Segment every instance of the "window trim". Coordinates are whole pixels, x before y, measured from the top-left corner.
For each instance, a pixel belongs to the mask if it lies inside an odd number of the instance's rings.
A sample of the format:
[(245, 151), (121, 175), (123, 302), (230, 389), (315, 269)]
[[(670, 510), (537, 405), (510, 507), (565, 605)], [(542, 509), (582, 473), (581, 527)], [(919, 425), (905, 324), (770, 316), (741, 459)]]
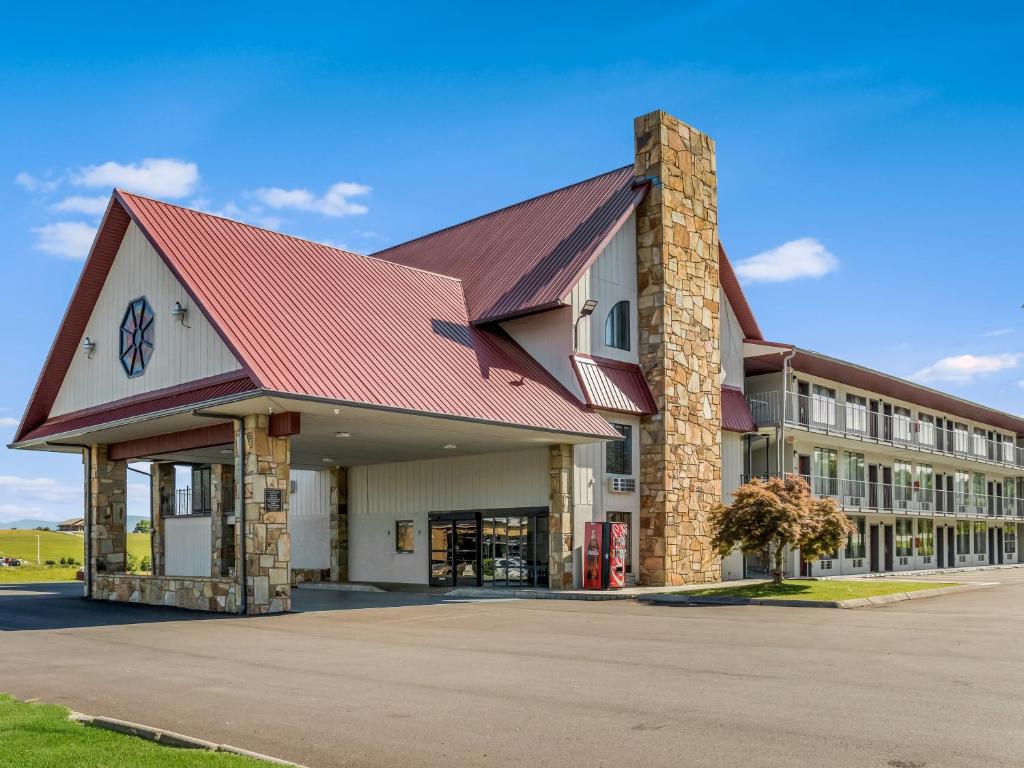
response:
[[(605, 475), (624, 476), (633, 476), (633, 424), (610, 422), (610, 426), (618, 431), (623, 436), (617, 440), (611, 440), (606, 443), (605, 460)], [(612, 464), (612, 451), (620, 451), (626, 471), (617, 471)], [(620, 444), (623, 448), (619, 449)]]
[[(410, 519), (395, 520), (395, 554), (413, 554), (415, 550), (415, 521)], [(401, 531), (407, 527), (411, 535), (411, 541), (408, 548), (403, 548), (401, 541)]]
[[(606, 347), (626, 351), (631, 351), (631, 302), (626, 298), (615, 303), (606, 315), (604, 341)], [(618, 336), (621, 343), (615, 343)]]

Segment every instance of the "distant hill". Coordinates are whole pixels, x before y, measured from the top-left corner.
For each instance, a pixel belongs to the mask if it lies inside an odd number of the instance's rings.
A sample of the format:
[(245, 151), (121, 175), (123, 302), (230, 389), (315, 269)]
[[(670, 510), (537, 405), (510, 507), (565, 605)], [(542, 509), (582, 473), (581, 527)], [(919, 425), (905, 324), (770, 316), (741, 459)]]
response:
[[(52, 530), (56, 530), (57, 526), (57, 521), (49, 521), (29, 519), (20, 519), (9, 521), (0, 521), (0, 530), (10, 530), (14, 529), (23, 530), (30, 530), (40, 527), (48, 527)], [(127, 528), (129, 532), (133, 531), (139, 520), (149, 520), (148, 516), (129, 515), (127, 518)], [(74, 516), (70, 515), (64, 520)]]

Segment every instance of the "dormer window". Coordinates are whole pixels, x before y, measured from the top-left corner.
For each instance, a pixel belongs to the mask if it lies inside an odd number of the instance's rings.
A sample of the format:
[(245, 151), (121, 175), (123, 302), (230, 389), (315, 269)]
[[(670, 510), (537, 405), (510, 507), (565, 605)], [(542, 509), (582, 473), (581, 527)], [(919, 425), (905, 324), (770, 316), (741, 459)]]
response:
[(626, 299), (614, 305), (607, 316), (605, 330), (605, 342), (606, 346), (628, 351), (630, 347), (630, 324), (629, 320), (630, 304)]

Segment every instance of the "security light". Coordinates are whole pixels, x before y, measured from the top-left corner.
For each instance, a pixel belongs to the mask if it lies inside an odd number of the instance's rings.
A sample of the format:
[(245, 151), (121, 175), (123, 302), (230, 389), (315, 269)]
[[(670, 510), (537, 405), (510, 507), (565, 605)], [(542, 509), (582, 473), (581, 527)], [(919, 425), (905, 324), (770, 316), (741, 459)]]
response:
[(586, 300), (580, 310), (577, 318), (574, 324), (574, 339), (573, 352), (576, 353), (578, 346), (578, 328), (580, 320), (593, 314), (598, 305), (598, 300), (590, 298)]
[(90, 337), (85, 337), (82, 344), (83, 349), (87, 352), (88, 359), (92, 359), (96, 348), (96, 343), (92, 341)]
[(173, 306), (171, 312), (171, 316), (185, 327), (190, 327), (184, 322), (188, 312), (187, 308), (183, 307), (180, 301), (176, 301)]

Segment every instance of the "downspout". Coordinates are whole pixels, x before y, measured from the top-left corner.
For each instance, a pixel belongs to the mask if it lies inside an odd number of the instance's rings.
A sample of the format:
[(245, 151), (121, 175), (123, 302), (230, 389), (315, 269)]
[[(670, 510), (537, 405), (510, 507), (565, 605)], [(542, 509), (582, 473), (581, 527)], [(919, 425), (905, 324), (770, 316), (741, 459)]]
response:
[(780, 478), (785, 478), (784, 457), (785, 427), (786, 411), (788, 404), (789, 385), (790, 375), (790, 362), (796, 353), (796, 349), (791, 349), (783, 356), (783, 399), (778, 430), (777, 445), (777, 469)]
[(244, 497), (245, 487), (244, 475), (245, 471), (245, 440), (244, 417), (231, 414), (226, 414), (194, 410), (193, 415), (198, 417), (235, 420), (239, 427), (236, 442), (235, 500), (236, 508), (236, 520), (238, 543), (238, 563), (237, 572), (239, 580), (239, 615), (246, 615), (247, 609), (246, 559), (245, 544), (246, 540), (245, 519), (245, 501)]
[(46, 445), (79, 448), (83, 450), (85, 462), (85, 488), (84, 499), (85, 505), (84, 556), (85, 560), (83, 572), (85, 587), (85, 599), (92, 599), (93, 589), (91, 556), (92, 552), (91, 542), (92, 524), (91, 485), (92, 470), (91, 453), (91, 446), (81, 444), (46, 442)]

